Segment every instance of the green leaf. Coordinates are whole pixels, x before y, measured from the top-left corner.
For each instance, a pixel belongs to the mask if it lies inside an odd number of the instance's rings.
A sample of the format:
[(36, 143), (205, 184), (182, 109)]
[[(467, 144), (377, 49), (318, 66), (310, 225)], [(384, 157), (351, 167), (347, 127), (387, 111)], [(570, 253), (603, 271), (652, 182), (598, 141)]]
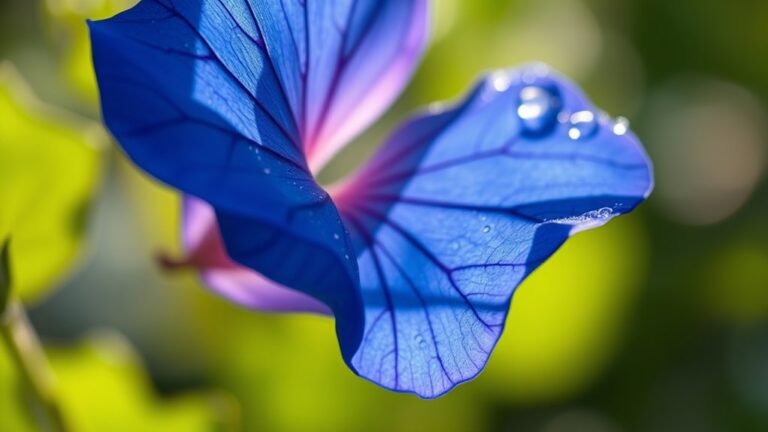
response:
[(108, 18), (135, 5), (139, 0), (54, 0), (45, 2), (42, 9), (45, 27), (53, 42), (60, 50), (61, 65), (56, 72), (62, 74), (65, 81), (75, 92), (75, 96), (87, 103), (92, 107), (98, 107), (98, 93), (92, 64), (90, 40), (87, 27), (85, 23), (86, 19), (98, 20)]
[[(195, 432), (228, 431), (239, 430), (240, 420), (239, 406), (234, 398), (221, 392), (204, 391), (164, 397), (157, 396), (138, 357), (124, 338), (113, 332), (99, 332), (75, 347), (48, 349), (48, 356), (55, 376), (57, 391), (57, 400), (69, 429), (78, 432), (131, 431), (154, 432), (176, 431)], [(33, 431), (33, 419), (28, 400), (25, 396), (22, 377), (17, 373), (5, 347), (0, 343), (0, 431)]]
[(103, 130), (98, 124), (81, 119), (71, 114), (48, 107), (37, 101), (13, 67), (7, 63), (0, 63), (0, 239), (12, 237), (10, 269), (14, 277), (13, 294), (26, 302), (36, 300), (58, 281), (71, 267), (78, 256), (91, 200), (101, 175), (102, 150), (107, 139)]
[(239, 422), (236, 400), (219, 393), (189, 393), (168, 398), (159, 398), (154, 392), (151, 384), (136, 355), (124, 339), (115, 333), (101, 333), (93, 336), (85, 343), (73, 349), (49, 350), (50, 356), (59, 388), (59, 398), (65, 418), (72, 429), (80, 432), (125, 431), (174, 431), (203, 432), (234, 429)]

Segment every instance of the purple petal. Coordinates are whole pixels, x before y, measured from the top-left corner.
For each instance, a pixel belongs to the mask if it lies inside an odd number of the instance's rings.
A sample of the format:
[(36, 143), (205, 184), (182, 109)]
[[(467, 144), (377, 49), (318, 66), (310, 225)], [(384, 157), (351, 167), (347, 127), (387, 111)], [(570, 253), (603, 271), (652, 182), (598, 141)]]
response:
[[(326, 69), (331, 65), (323, 64), (319, 70), (310, 69), (310, 74), (316, 74), (318, 81), (330, 79), (326, 94), (320, 97), (323, 92), (311, 90), (322, 89), (324, 85), (313, 86), (310, 91), (308, 129), (315, 131), (308, 156), (313, 169), (324, 166), (342, 147), (376, 120), (397, 98), (408, 82), (422, 55), (427, 40), (428, 8), (427, 0), (408, 1), (362, 1), (352, 2), (348, 27), (355, 37), (346, 39), (346, 46), (333, 69)], [(327, 47), (327, 35), (322, 44)]]

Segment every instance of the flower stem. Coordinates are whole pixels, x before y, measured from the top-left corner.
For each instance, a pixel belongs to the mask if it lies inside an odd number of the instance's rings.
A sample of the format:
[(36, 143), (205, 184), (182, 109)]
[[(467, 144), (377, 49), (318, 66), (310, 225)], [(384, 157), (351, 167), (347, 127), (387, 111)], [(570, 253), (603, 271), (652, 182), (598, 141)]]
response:
[(30, 323), (22, 305), (16, 301), (11, 300), (0, 317), (0, 332), (18, 368), (28, 385), (35, 400), (35, 413), (40, 423), (42, 431), (67, 432), (67, 428), (61, 411), (56, 401), (53, 373), (46, 359), (37, 335)]

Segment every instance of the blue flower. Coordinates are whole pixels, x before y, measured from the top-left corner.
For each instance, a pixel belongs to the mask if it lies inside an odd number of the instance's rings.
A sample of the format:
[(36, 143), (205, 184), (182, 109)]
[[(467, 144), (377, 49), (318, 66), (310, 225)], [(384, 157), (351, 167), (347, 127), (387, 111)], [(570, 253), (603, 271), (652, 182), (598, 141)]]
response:
[(573, 84), (541, 65), (493, 72), (482, 78), (460, 103), (419, 114), (399, 128), (364, 167), (341, 183), (324, 189), (313, 176), (339, 149), (379, 117), (403, 89), (420, 58), (427, 39), (428, 0), (143, 0), (131, 10), (105, 21), (91, 23), (94, 62), (100, 88), (104, 121), (130, 158), (147, 173), (184, 192), (184, 241), (190, 256), (178, 264), (196, 266), (213, 289), (236, 302), (256, 309), (332, 313), (343, 357), (354, 373), (389, 389), (434, 398), (480, 373), (502, 332), (513, 292), (521, 281), (577, 231), (596, 227), (638, 206), (652, 191), (651, 163), (624, 120), (612, 120), (597, 110)]

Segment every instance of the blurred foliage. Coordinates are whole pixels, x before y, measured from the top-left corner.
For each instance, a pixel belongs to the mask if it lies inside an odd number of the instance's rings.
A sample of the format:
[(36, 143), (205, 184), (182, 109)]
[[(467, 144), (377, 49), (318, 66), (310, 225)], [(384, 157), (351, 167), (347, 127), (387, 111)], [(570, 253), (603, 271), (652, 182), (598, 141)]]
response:
[(11, 269), (14, 276), (13, 292), (27, 302), (37, 299), (68, 270), (77, 256), (88, 219), (88, 208), (100, 178), (100, 165), (106, 137), (99, 125), (46, 106), (36, 100), (27, 86), (8, 63), (1, 63), (0, 68), (0, 162), (0, 200), (3, 204), (0, 214), (0, 239), (11, 239)]
[[(135, 355), (125, 341), (111, 333), (93, 334), (76, 348), (52, 348), (48, 354), (56, 376), (60, 402), (67, 425), (71, 430), (80, 432), (131, 431), (224, 431), (239, 430), (239, 408), (233, 399), (223, 394), (187, 394), (167, 399), (156, 396)], [(19, 432), (34, 430), (24, 388), (5, 350), (0, 350), (0, 409), (4, 414), (0, 418), (0, 430)]]
[(627, 313), (635, 300), (646, 270), (648, 248), (645, 231), (630, 219), (624, 218), (615, 221), (600, 229), (580, 233), (573, 238), (550, 260), (534, 273), (515, 295), (505, 333), (488, 368), (488, 378), (479, 380), (489, 384), (498, 397), (520, 403), (539, 403), (563, 398), (584, 391), (613, 357), (623, 333)]
[(717, 317), (738, 323), (750, 324), (768, 320), (768, 290), (765, 285), (768, 280), (768, 247), (750, 242), (732, 245), (717, 253), (712, 259), (707, 271), (702, 274), (703, 302), (708, 310)]
[[(433, 101), (458, 98), (486, 70), (531, 61), (545, 61), (582, 84), (600, 107), (629, 117), (660, 169), (658, 191), (641, 210), (598, 230), (580, 234), (522, 285), (514, 300), (506, 331), (486, 371), (476, 380), (433, 402), (384, 391), (354, 376), (340, 358), (331, 320), (312, 316), (271, 316), (244, 311), (210, 294), (190, 275), (159, 275), (153, 264), (156, 250), (178, 250), (178, 196), (138, 172), (121, 158), (109, 166), (105, 195), (98, 210), (94, 260), (84, 273), (31, 313), (44, 337), (75, 343), (95, 327), (111, 326), (127, 334), (146, 360), (154, 386), (175, 397), (158, 397), (133, 356), (103, 339), (72, 349), (51, 349), (51, 358), (65, 393), (66, 412), (85, 430), (202, 430), (238, 416), (234, 403), (199, 392), (201, 388), (223, 388), (240, 400), (243, 430), (318, 431), (514, 430), (556, 432), (768, 430), (768, 203), (764, 131), (768, 68), (768, 3), (758, 0), (727, 3), (715, 0), (434, 0), (433, 43), (409, 89), (384, 119), (347, 149), (321, 175), (323, 182), (338, 178), (358, 166), (402, 119)], [(98, 107), (84, 18), (100, 19), (125, 8), (136, 0), (3, 0), (0, 4), (0, 54), (15, 62), (42, 96), (94, 118)], [(83, 174), (82, 191), (92, 188), (98, 168), (37, 177), (33, 172), (55, 173), (45, 157), (98, 159), (87, 151), (59, 154), (55, 143), (84, 142), (92, 132), (91, 123), (65, 121), (18, 98), (18, 85), (3, 85), (0, 102), (0, 137), (13, 136), (13, 143), (38, 143), (41, 154), (27, 154), (34, 161), (9, 164), (0, 156), (0, 202), (42, 195), (1, 189), (15, 168), (53, 188), (73, 188)], [(0, 430), (28, 430), (24, 396), (0, 352)], [(710, 199), (696, 219), (711, 222), (695, 225), (677, 216), (686, 201), (706, 192)], [(701, 179), (739, 186), (713, 195)], [(0, 209), (0, 234), (9, 232), (8, 210)], [(706, 208), (720, 209), (732, 205), (722, 218), (706, 214)], [(701, 107), (729, 114), (699, 118)], [(735, 204), (719, 201), (734, 196), (744, 198)], [(743, 177), (745, 160), (754, 176)], [(686, 103), (670, 103), (683, 93)], [(48, 189), (45, 197), (63, 196)]]
[(91, 50), (88, 29), (85, 23), (86, 19), (96, 20), (108, 18), (134, 5), (138, 0), (45, 0), (45, 9), (42, 15), (47, 24), (46, 28), (50, 36), (61, 52), (61, 65), (60, 69), (64, 76), (65, 81), (69, 83), (80, 98), (91, 106), (96, 106), (98, 95), (94, 74), (91, 65)]

